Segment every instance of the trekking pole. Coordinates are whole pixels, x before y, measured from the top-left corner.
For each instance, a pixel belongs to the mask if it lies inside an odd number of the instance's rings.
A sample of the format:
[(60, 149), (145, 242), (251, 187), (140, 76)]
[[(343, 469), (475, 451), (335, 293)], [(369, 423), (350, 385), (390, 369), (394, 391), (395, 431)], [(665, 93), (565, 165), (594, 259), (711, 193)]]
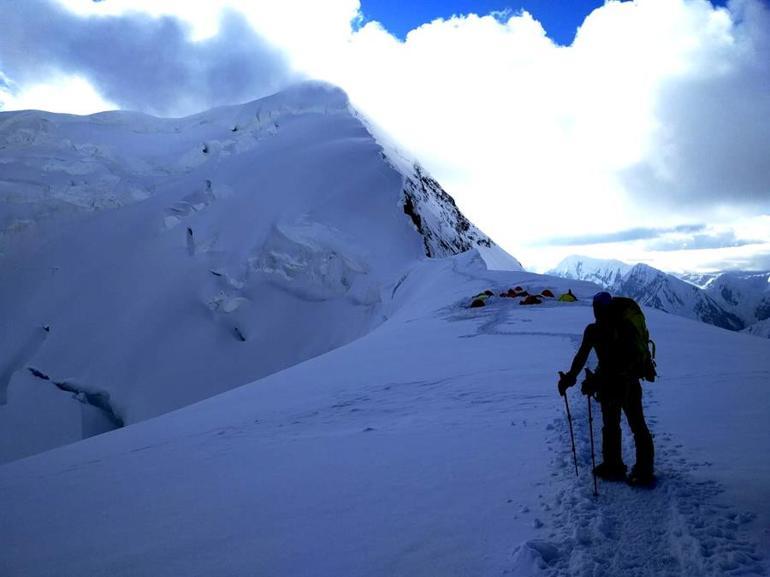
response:
[(595, 454), (594, 444), (593, 423), (592, 409), (591, 398), (591, 394), (587, 395), (588, 401), (588, 411), (589, 425), (591, 448), (592, 470), (593, 474), (594, 486), (594, 491), (593, 495), (598, 498), (598, 488), (596, 471)]
[(578, 468), (574, 435), (573, 428), (572, 419), (567, 397), (566, 390), (563, 395), (565, 402), (566, 411), (568, 419), (571, 441), (573, 457), (574, 464), (575, 466), (576, 476), (579, 476), (578, 472)]

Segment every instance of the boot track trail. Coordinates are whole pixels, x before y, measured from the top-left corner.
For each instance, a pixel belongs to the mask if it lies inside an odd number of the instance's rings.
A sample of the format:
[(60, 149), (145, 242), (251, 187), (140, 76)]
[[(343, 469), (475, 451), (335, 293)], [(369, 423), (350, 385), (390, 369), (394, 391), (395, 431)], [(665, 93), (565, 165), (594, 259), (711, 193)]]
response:
[[(550, 497), (540, 496), (541, 507), (551, 515), (542, 530), (546, 539), (525, 544), (514, 554), (518, 559), (526, 549), (530, 558), (534, 555), (542, 575), (551, 576), (571, 575), (585, 577), (615, 576), (636, 577), (682, 576), (693, 577), (735, 575), (768, 576), (767, 562), (756, 552), (756, 545), (745, 538), (743, 528), (754, 519), (754, 515), (733, 510), (718, 499), (723, 490), (717, 482), (695, 479), (691, 472), (706, 465), (688, 463), (666, 434), (655, 434), (655, 417), (647, 419), (655, 438), (657, 483), (654, 489), (632, 488), (623, 483), (599, 482), (599, 497), (593, 495), (587, 409), (584, 399), (572, 392), (572, 408), (580, 474), (575, 478), (566, 414), (555, 419), (547, 444), (552, 454), (553, 477), (557, 490)], [(633, 439), (624, 421), (624, 455), (629, 468), (633, 463)], [(645, 392), (645, 405), (655, 407), (654, 393), (648, 388)], [(601, 417), (595, 417), (594, 436), (601, 439)], [(597, 463), (601, 460), (598, 442)]]

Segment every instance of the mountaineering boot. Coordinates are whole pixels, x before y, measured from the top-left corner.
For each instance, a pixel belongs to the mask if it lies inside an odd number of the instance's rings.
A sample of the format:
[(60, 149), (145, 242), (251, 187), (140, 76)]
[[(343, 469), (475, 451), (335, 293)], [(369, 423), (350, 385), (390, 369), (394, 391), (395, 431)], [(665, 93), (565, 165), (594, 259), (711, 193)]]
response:
[(630, 474), (626, 480), (628, 485), (636, 487), (645, 487), (650, 488), (654, 486), (656, 480), (655, 476), (651, 470), (644, 469), (634, 466), (632, 469)]
[(626, 480), (626, 472), (627, 468), (625, 464), (621, 463), (610, 463), (604, 462), (593, 468), (593, 473), (598, 477), (605, 481), (621, 481)]

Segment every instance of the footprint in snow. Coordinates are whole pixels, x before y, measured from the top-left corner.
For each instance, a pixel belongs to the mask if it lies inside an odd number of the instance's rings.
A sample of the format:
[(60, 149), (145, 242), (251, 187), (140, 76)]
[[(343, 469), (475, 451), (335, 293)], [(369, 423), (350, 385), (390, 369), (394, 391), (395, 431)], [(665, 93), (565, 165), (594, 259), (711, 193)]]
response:
[[(549, 429), (549, 443), (560, 448), (553, 460), (558, 485), (562, 487), (556, 494), (541, 499), (541, 506), (551, 514), (549, 541), (535, 540), (520, 545), (514, 552), (510, 573), (516, 575), (638, 577), (678, 576), (698, 577), (732, 575), (767, 575), (767, 562), (757, 553), (755, 544), (748, 541), (742, 528), (754, 518), (751, 514), (741, 514), (716, 501), (722, 490), (717, 482), (694, 480), (691, 475), (692, 465), (678, 455), (669, 434), (657, 437), (657, 466), (660, 473), (657, 486), (654, 490), (632, 489), (622, 483), (599, 483), (599, 498), (594, 498), (590, 470), (590, 442), (587, 427), (575, 426), (575, 432), (581, 477), (575, 479), (568, 427), (561, 415)], [(576, 407), (573, 411), (574, 423), (586, 422), (585, 408)], [(625, 455), (633, 454), (633, 444), (629, 434), (625, 434)]]

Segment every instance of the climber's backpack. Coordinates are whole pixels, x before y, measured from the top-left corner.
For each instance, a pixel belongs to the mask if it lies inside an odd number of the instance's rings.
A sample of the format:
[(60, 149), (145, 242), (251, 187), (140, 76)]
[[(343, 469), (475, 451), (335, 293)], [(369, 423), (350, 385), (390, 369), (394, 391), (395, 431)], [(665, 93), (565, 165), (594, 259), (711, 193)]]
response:
[(657, 377), (655, 358), (655, 344), (650, 338), (644, 315), (640, 307), (633, 299), (624, 297), (613, 297), (611, 302), (612, 318), (620, 333), (633, 341), (628, 343), (630, 357), (629, 362), (629, 370), (633, 376), (652, 382)]

